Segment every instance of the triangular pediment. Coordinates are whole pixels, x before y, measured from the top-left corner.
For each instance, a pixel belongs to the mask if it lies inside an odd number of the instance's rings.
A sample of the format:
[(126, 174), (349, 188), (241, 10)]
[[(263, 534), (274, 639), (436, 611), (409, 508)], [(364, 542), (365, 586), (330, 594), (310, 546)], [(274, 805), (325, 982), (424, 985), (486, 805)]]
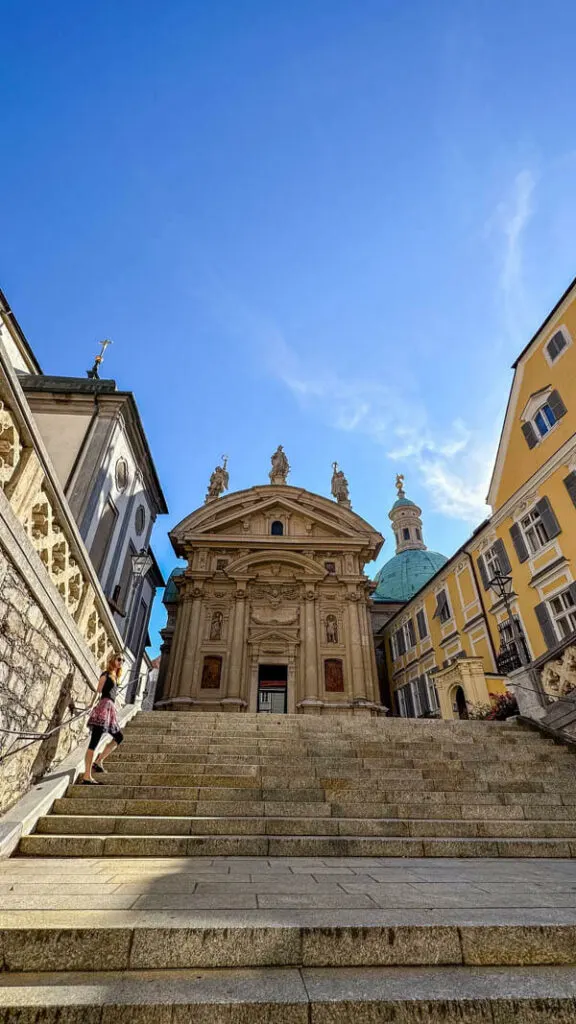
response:
[(292, 539), (335, 539), (357, 541), (379, 550), (382, 543), (382, 536), (363, 519), (350, 509), (344, 508), (332, 500), (295, 487), (269, 485), (234, 493), (206, 504), (181, 521), (171, 532), (171, 538), (176, 550), (193, 541), (206, 541), (213, 537), (220, 542), (226, 537), (233, 546), (234, 541), (270, 537), (270, 527), (273, 520), (284, 521), (286, 536)]

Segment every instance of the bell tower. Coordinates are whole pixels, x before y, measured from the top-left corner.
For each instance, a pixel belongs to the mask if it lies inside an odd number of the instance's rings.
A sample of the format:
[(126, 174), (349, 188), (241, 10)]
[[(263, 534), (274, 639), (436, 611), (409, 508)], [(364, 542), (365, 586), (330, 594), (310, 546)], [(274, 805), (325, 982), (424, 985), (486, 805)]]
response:
[(391, 509), (389, 515), (394, 531), (396, 542), (396, 555), (408, 550), (427, 550), (423, 538), (423, 529), (421, 515), (422, 510), (412, 501), (406, 497), (404, 486), (404, 475), (398, 475), (396, 479), (396, 486), (398, 493), (397, 499)]

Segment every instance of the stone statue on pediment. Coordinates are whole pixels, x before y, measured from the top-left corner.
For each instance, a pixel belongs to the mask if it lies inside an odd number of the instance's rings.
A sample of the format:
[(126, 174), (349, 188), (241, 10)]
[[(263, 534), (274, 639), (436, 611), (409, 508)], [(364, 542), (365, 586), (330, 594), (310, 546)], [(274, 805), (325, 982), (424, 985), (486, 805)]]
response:
[(222, 466), (217, 466), (211, 476), (205, 500), (206, 503), (219, 498), (224, 491), (228, 489), (229, 481), (229, 474), (227, 470), (227, 466), (228, 456), (222, 456)]
[(282, 445), (279, 445), (277, 449), (271, 457), (271, 469), (269, 475), (271, 484), (286, 484), (288, 475), (290, 471), (290, 466)]
[(333, 474), (331, 484), (331, 493), (338, 503), (350, 509), (351, 505), (349, 494), (349, 487), (347, 479), (342, 471), (338, 467), (337, 462), (333, 462)]

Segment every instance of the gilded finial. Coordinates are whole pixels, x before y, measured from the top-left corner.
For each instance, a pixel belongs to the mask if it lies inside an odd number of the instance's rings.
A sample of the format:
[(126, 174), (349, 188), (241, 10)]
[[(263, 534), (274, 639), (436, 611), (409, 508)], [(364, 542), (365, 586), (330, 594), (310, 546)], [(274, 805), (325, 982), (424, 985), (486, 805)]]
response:
[(91, 369), (86, 372), (89, 379), (99, 379), (99, 367), (103, 361), (106, 350), (113, 342), (107, 338), (99, 342), (101, 349), (100, 353), (95, 358), (94, 364)]
[(403, 474), (397, 474), (396, 481), (396, 486), (398, 493), (398, 498), (405, 498), (404, 483), (405, 478)]

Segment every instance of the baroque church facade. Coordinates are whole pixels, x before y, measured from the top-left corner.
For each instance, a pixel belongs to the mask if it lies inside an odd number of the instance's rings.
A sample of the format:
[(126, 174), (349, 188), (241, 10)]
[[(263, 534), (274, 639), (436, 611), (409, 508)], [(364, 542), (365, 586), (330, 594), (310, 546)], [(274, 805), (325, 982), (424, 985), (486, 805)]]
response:
[(214, 471), (205, 504), (179, 523), (170, 534), (175, 553), (186, 560), (188, 566), (172, 574), (164, 600), (169, 612), (155, 706), (193, 710), (268, 711), (312, 714), (345, 712), (366, 715), (383, 713), (370, 616), (372, 584), (363, 569), (376, 558), (384, 541), (380, 532), (351, 510), (346, 479), (334, 463), (333, 500), (287, 484), (289, 465), (281, 447), (273, 456), (269, 484), (221, 496), (229, 481), (225, 463)]

